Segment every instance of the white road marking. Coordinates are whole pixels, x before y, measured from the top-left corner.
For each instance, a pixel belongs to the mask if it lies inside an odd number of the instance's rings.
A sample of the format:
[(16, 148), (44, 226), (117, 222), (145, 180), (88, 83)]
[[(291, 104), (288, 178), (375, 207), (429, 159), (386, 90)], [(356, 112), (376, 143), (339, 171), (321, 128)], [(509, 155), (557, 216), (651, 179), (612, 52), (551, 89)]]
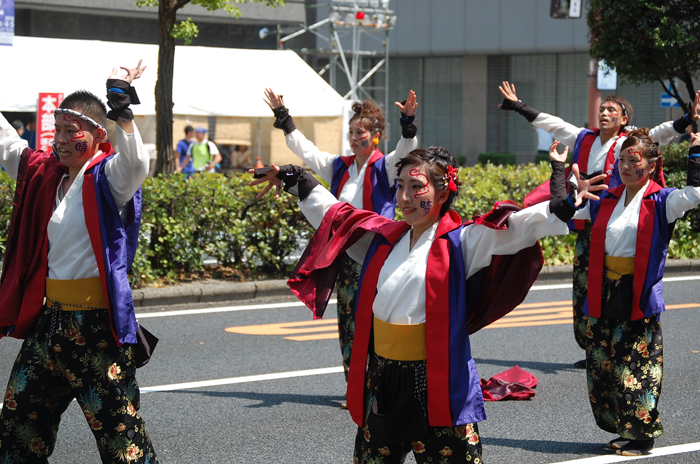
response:
[(550, 464), (603, 464), (635, 461), (639, 459), (653, 458), (655, 457), (673, 455), (691, 452), (695, 452), (700, 451), (700, 442), (693, 443), (690, 443), (659, 448), (654, 449), (647, 455), (636, 457), (632, 457), (620, 456), (615, 454), (609, 455), (604, 455), (560, 462)]
[[(236, 306), (218, 307), (184, 310), (180, 310), (156, 312), (149, 312), (136, 314), (138, 319), (164, 317), (186, 315), (190, 315), (214, 313), (268, 309), (272, 309), (292, 307), (306, 307), (302, 302), (282, 302), (280, 303), (266, 304), (248, 305)], [(337, 300), (335, 299), (331, 299), (328, 304), (336, 304)]]
[[(531, 291), (547, 290), (566, 289), (574, 287), (572, 284), (554, 284), (552, 285), (535, 285), (531, 287)], [(700, 276), (680, 276), (678, 277), (664, 277), (662, 282), (672, 282), (687, 281), (700, 280)]]
[(143, 393), (173, 391), (214, 386), (254, 382), (319, 375), (338, 373), (343, 373), (343, 366), (323, 368), (295, 371), (256, 375), (219, 379), (191, 382), (173, 384), (149, 387), (141, 387), (139, 392)]

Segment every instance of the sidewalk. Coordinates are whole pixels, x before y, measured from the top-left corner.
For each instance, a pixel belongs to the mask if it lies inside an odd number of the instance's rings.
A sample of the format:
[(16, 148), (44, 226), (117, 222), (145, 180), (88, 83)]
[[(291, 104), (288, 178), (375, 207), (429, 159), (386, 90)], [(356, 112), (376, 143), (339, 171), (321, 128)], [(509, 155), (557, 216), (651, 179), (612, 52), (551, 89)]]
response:
[[(207, 280), (160, 288), (145, 288), (133, 290), (134, 306), (138, 308), (165, 307), (173, 305), (228, 303), (245, 300), (251, 300), (272, 297), (292, 297), (285, 280), (274, 280), (253, 282), (235, 283), (212, 280)], [(544, 266), (535, 285), (544, 285), (556, 282), (570, 282), (573, 268), (572, 264), (559, 266)], [(674, 276), (700, 274), (700, 259), (692, 260), (667, 260), (665, 270), (665, 276)]]

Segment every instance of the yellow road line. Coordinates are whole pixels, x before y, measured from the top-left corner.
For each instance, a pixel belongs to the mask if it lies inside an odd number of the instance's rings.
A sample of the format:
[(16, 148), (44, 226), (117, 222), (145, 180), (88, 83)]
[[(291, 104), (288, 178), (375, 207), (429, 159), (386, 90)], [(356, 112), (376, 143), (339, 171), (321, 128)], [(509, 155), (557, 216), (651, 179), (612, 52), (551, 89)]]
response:
[[(229, 327), (224, 330), (228, 332), (249, 335), (282, 335), (286, 340), (299, 341), (304, 341), (334, 339), (338, 339), (337, 324), (337, 318), (320, 320), (287, 322), (246, 326)], [(572, 300), (567, 300), (553, 302), (521, 304), (508, 315), (486, 327), (489, 329), (571, 324), (573, 320), (572, 315)], [(700, 308), (700, 303), (686, 303), (665, 306), (668, 310), (677, 309)]]

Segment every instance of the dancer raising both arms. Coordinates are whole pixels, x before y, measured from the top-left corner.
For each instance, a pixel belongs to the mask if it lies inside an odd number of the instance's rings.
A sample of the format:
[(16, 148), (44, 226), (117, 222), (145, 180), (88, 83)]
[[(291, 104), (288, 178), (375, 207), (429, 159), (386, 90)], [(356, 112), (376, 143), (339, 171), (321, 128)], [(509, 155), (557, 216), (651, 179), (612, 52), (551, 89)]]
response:
[[(621, 183), (617, 162), (622, 144), (629, 130), (626, 126), (631, 125), (633, 113), (632, 105), (625, 98), (615, 95), (606, 96), (600, 105), (598, 117), (599, 128), (579, 128), (553, 115), (535, 110), (518, 99), (514, 84), (505, 81), (498, 87), (505, 99), (500, 106), (503, 110), (515, 111), (525, 117), (534, 127), (542, 129), (550, 133), (565, 146), (573, 147), (573, 156), (572, 163), (577, 163), (583, 176), (592, 176), (603, 172), (606, 176), (605, 183), (613, 187)], [(590, 221), (582, 221), (574, 220), (569, 227), (577, 232), (574, 262), (572, 295), (575, 339), (581, 349), (586, 349), (587, 330), (586, 319), (583, 309), (587, 286), (587, 275), (591, 228)], [(696, 120), (700, 111), (700, 90), (696, 95), (689, 114), (680, 117), (676, 120), (665, 122), (651, 129), (649, 134), (662, 145), (668, 145), (676, 137), (685, 133), (686, 128)], [(549, 189), (544, 186), (537, 189), (525, 198), (525, 206), (550, 199)], [(577, 368), (585, 368), (585, 359), (574, 363)], [(662, 188), (665, 184), (661, 176), (660, 181)]]
[[(385, 135), (385, 120), (380, 109), (372, 101), (357, 102), (351, 107), (354, 113), (350, 120), (348, 137), (353, 156), (332, 155), (320, 150), (296, 128), (282, 97), (270, 89), (265, 90), (265, 100), (276, 116), (275, 126), (284, 131), (287, 146), (320, 177), (330, 184), (330, 189), (335, 197), (357, 208), (375, 212), (393, 220), (395, 214), (396, 204), (395, 197), (396, 161), (416, 148), (416, 127), (413, 123), (418, 105), (415, 93), (411, 90), (405, 103), (395, 102), (401, 113), (402, 137), (399, 141), (395, 151), (385, 155), (376, 147)], [(345, 256), (341, 265), (337, 291), (337, 305), (339, 337), (345, 375), (347, 380), (354, 330), (352, 311), (356, 303), (358, 281), (361, 269), (360, 264)]]
[[(290, 280), (290, 287), (320, 318), (324, 312), (343, 252), (362, 264), (358, 302), (353, 314), (356, 325), (348, 382), (348, 409), (358, 426), (354, 454), (356, 463), (400, 463), (411, 450), (418, 462), (481, 462), (481, 444), (476, 423), (486, 418), (479, 378), (471, 353), (468, 335), (504, 315), (523, 300), (542, 266), (542, 256), (537, 240), (546, 235), (568, 233), (566, 223), (576, 211), (566, 197), (522, 210), (511, 202), (501, 202), (488, 214), (466, 223), (451, 209), (460, 188), (457, 162), (443, 147), (414, 150), (397, 162), (397, 202), (406, 220), (399, 223), (339, 201), (299, 166), (272, 167), (257, 171), (254, 184), (270, 181), (261, 196), (282, 182), (285, 190), (299, 195), (301, 209), (309, 221), (318, 228)], [(608, 186), (593, 186), (586, 180), (578, 182), (577, 202)], [(600, 182), (602, 175), (590, 180)], [(509, 290), (497, 291), (502, 286)]]
[[(589, 397), (596, 423), (601, 429), (620, 436), (608, 443), (608, 447), (627, 457), (646, 454), (654, 447), (654, 440), (663, 434), (658, 408), (663, 372), (663, 342), (659, 316), (665, 309), (662, 286), (665, 261), (676, 220), (700, 203), (700, 134), (692, 134), (687, 173), (687, 186), (683, 189), (662, 188), (657, 181), (660, 176), (661, 157), (658, 142), (649, 136), (648, 128), (631, 131), (621, 146), (619, 165), (622, 184), (601, 194), (600, 200), (590, 201), (574, 218), (590, 220), (592, 224), (587, 292), (582, 311), (587, 315), (586, 358)], [(563, 177), (565, 157), (559, 157), (559, 174)]]
[[(135, 378), (135, 347), (138, 329), (127, 273), (136, 253), (141, 213), (141, 185), (148, 175), (149, 157), (134, 122), (130, 104), (139, 102), (131, 84), (146, 69), (139, 64), (122, 75), (115, 68), (107, 81), (108, 114), (100, 98), (82, 89), (67, 96), (55, 112), (54, 145), (51, 153), (30, 149), (4, 118), (0, 116), (0, 165), (18, 181), (0, 284), (0, 335), (25, 339), (13, 366), (0, 416), (0, 445), (3, 462), (46, 463), (53, 452), (62, 412), (76, 399), (94, 436), (103, 463), (158, 463), (143, 419), (139, 415), (139, 388)], [(119, 152), (116, 156), (107, 140), (106, 119), (115, 120)]]

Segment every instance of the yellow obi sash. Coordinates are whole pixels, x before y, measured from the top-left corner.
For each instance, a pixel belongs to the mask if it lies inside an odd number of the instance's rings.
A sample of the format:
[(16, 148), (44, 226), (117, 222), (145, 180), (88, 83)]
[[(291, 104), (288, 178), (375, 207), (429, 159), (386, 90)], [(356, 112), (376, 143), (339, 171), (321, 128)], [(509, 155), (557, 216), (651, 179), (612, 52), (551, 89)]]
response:
[(605, 255), (604, 260), (604, 265), (606, 273), (606, 277), (610, 280), (619, 280), (624, 275), (634, 275), (635, 257), (616, 257)]
[(389, 359), (401, 361), (413, 361), (424, 360), (427, 358), (426, 351), (426, 338), (425, 323), (421, 324), (404, 325), (400, 324), (391, 324), (374, 317), (374, 345), (375, 353), (380, 356)]
[(95, 278), (68, 280), (57, 280), (46, 278), (46, 290), (47, 306), (56, 308), (66, 311), (74, 311), (96, 309), (104, 309), (108, 308), (108, 303), (103, 290), (102, 283), (100, 278)]

